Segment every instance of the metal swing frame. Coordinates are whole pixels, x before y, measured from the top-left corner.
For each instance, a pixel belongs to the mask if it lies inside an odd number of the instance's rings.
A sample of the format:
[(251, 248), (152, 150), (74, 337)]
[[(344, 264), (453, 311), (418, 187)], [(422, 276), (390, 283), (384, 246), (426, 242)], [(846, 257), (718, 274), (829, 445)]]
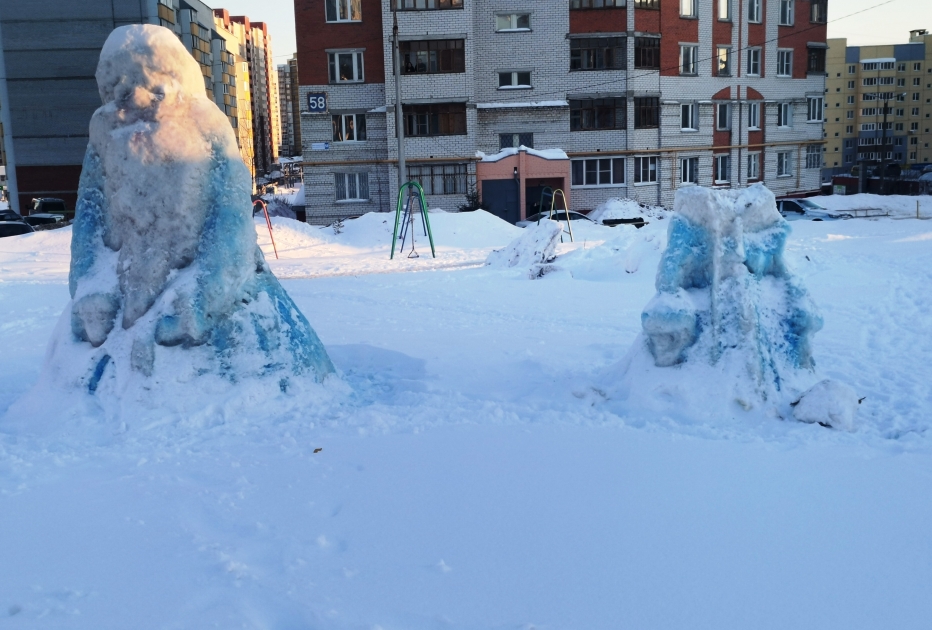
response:
[[(556, 199), (558, 194), (563, 201), (563, 209), (565, 213), (567, 226), (570, 237), (570, 242), (575, 242), (570, 218), (568, 205), (564, 191), (561, 189), (554, 190), (549, 187), (545, 187), (541, 192), (541, 205), (542, 207), (545, 195), (549, 194), (551, 201), (550, 209), (548, 219), (553, 220), (555, 210), (560, 210), (555, 208)], [(539, 225), (541, 217), (539, 216), (537, 223)], [(561, 242), (563, 242), (563, 237), (561, 232)]]
[[(390, 259), (394, 258), (395, 251), (399, 233), (399, 223), (402, 223), (402, 240), (399, 255), (403, 250), (409, 223), (413, 224), (412, 206), (414, 199), (418, 201), (421, 212), (422, 224), (425, 236), (428, 236), (431, 248), (432, 257), (436, 258), (434, 242), (428, 216), (427, 206), (422, 186), (417, 181), (410, 181), (401, 186), (398, 195), (392, 245)], [(412, 242), (412, 252), (414, 252), (414, 235), (412, 230), (411, 236)], [(406, 190), (408, 203), (404, 203)]]

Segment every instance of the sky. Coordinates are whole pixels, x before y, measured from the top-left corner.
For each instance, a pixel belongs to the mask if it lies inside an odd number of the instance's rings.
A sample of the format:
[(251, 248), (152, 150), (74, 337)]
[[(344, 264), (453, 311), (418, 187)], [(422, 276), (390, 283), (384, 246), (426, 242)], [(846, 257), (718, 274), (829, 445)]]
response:
[[(904, 43), (908, 41), (908, 31), (922, 27), (932, 30), (932, 0), (829, 0), (829, 13), (828, 36), (832, 38), (847, 37), (849, 45), (863, 45)], [(215, 0), (210, 6), (226, 8), (234, 15), (246, 15), (253, 21), (263, 21), (269, 24), (276, 64), (284, 63), (296, 50), (293, 0)]]

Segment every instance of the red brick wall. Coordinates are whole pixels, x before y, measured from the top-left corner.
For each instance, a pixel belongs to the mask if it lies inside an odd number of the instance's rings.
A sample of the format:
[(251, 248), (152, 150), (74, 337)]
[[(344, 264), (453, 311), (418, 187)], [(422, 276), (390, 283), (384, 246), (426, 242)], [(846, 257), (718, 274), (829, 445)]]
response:
[[(647, 9), (635, 9), (635, 30), (648, 33), (661, 33), (661, 10)], [(663, 1), (660, 6), (663, 7)]]
[(666, 76), (679, 76), (680, 42), (699, 42), (698, 19), (690, 18), (683, 18), (679, 16), (679, 0), (662, 0), (661, 7), (661, 16), (664, 22), (663, 33), (661, 40), (661, 75)]
[(82, 169), (82, 165), (67, 165), (65, 166), (37, 166), (17, 167), (16, 172), (20, 213), (27, 214), (33, 198), (38, 197), (51, 197), (63, 199), (68, 211), (74, 212), (78, 186)]
[(623, 8), (612, 8), (608, 9), (569, 10), (570, 24), (570, 33), (597, 33), (601, 32), (618, 33), (627, 31), (627, 10)]
[[(720, 45), (731, 46), (733, 50), (732, 55), (732, 75), (738, 76), (737, 68), (738, 58), (736, 47), (732, 45), (732, 35), (734, 22), (730, 21), (721, 21), (718, 17), (718, 3), (714, 2), (711, 8), (713, 13), (712, 46), (710, 53), (713, 59), (713, 76), (717, 76), (717, 47)], [(738, 7), (733, 7), (736, 12)], [(707, 5), (700, 4), (700, 6), (709, 6)]]
[[(748, 23), (748, 39), (747, 46), (752, 47), (756, 46), (761, 48), (761, 76), (766, 76), (766, 53), (765, 46), (767, 38), (766, 35), (766, 15), (762, 8), (762, 24)], [(746, 65), (742, 69), (742, 76), (746, 69)]]
[(384, 56), (382, 36), (381, 0), (362, 0), (362, 22), (326, 23), (325, 0), (294, 0), (299, 78), (300, 85), (323, 85), (329, 82), (327, 57), (324, 50), (336, 48), (364, 48), (365, 83), (384, 83)]
[(827, 35), (827, 24), (812, 24), (810, 20), (811, 2), (807, 0), (797, 0), (795, 9), (794, 26), (778, 26), (779, 35), (778, 48), (793, 48), (793, 78), (806, 78), (808, 57), (807, 42), (825, 42)]

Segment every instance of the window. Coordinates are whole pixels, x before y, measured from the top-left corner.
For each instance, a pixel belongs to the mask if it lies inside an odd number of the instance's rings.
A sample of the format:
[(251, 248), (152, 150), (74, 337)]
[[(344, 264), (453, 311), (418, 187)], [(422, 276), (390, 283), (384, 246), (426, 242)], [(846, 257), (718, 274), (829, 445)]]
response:
[(326, 22), (333, 22), (361, 21), (361, 6), (362, 0), (326, 0)]
[(897, 66), (897, 71), (900, 72), (905, 72), (906, 70), (906, 63), (898, 63)]
[(395, 0), (394, 4), (395, 10), (427, 10), (450, 9), (463, 9), (463, 0)]
[(698, 0), (680, 0), (680, 15), (683, 17), (697, 17), (696, 7)]
[(854, 140), (852, 139), (848, 139), (844, 141), (844, 146), (846, 149), (850, 149), (854, 147)]
[(852, 110), (848, 110), (846, 113), (846, 119), (853, 119), (854, 117), (854, 111)]
[(718, 103), (716, 106), (716, 130), (731, 130), (731, 120), (732, 108), (731, 103)]
[(588, 70), (626, 69), (627, 40), (625, 37), (596, 37), (592, 38), (570, 38), (570, 71)]
[(823, 150), (820, 145), (808, 145), (806, 148), (806, 169), (817, 169), (822, 167), (822, 160)]
[(898, 78), (896, 81), (896, 86), (899, 87), (905, 87), (906, 83), (905, 82), (905, 78)]
[(878, 82), (879, 85), (894, 85), (894, 77), (881, 77)]
[(863, 70), (866, 71), (873, 71), (877, 70), (878, 66), (877, 62), (867, 62), (862, 64), (863, 66)]
[(464, 40), (429, 40), (427, 41), (399, 41), (399, 50), (401, 54), (402, 64), (401, 72), (405, 74), (465, 73)]
[(848, 89), (855, 89), (855, 81), (851, 80), (853, 81), (848, 81), (847, 86)]
[(530, 13), (514, 13), (512, 14), (500, 14), (496, 15), (496, 31), (500, 32), (517, 31), (525, 31), (530, 30)]
[(914, 132), (918, 132), (919, 128), (919, 123), (917, 122), (914, 122), (910, 123), (910, 131)]
[(848, 134), (854, 133), (854, 126), (852, 125), (848, 125), (845, 129), (845, 133)]
[(877, 85), (877, 78), (875, 77), (870, 77), (866, 78), (862, 78), (862, 85), (866, 87), (870, 86), (874, 86)]
[(813, 23), (825, 23), (827, 16), (827, 0), (812, 0), (811, 5), (811, 10), (810, 21)]
[(333, 142), (341, 142), (366, 141), (366, 121), (365, 114), (347, 114), (343, 115), (332, 115), (333, 138)]
[(920, 114), (919, 108), (917, 107), (915, 107), (911, 109), (911, 115), (914, 116), (919, 116)]
[(356, 83), (363, 82), (364, 78), (363, 69), (363, 52), (336, 52), (334, 53), (328, 53), (329, 63), (329, 71), (330, 83)]
[(917, 87), (921, 85), (921, 78), (917, 77), (913, 79), (913, 81), (912, 85)]
[(681, 130), (698, 130), (698, 105), (695, 103), (689, 103), (687, 104), (681, 104)]
[(921, 72), (922, 66), (921, 62), (917, 62), (913, 64), (913, 70), (917, 72)]
[(778, 50), (777, 69), (777, 76), (782, 77), (792, 77), (792, 62), (793, 50)]
[(824, 73), (826, 69), (826, 48), (808, 48), (807, 61), (807, 73)]
[(516, 148), (522, 146), (529, 148), (533, 148), (534, 144), (534, 134), (529, 132), (530, 133), (514, 133), (500, 134), (500, 150), (508, 148)]
[(596, 9), (607, 8), (626, 7), (626, 0), (570, 0), (570, 9)]
[(498, 73), (499, 79), (499, 89), (526, 89), (531, 88), (531, 72), (527, 71), (520, 71), (518, 72), (502, 72)]
[(848, 74), (856, 74), (857, 70), (857, 66), (855, 65), (848, 65)]
[(607, 98), (602, 99), (570, 100), (570, 111), (571, 131), (580, 131), (606, 129), (626, 129), (627, 117), (626, 98)]
[(747, 51), (747, 74), (751, 76), (760, 76), (761, 72), (761, 48), (749, 48)]
[(634, 157), (635, 166), (634, 170), (635, 180), (635, 184), (644, 183), (651, 183), (657, 181), (657, 157)]
[(729, 21), (732, 19), (731, 4), (731, 0), (717, 0), (718, 8), (718, 20), (724, 20)]
[(699, 157), (688, 157), (681, 159), (681, 182), (684, 183), (698, 184), (698, 175)]
[(920, 101), (920, 93), (913, 93), (912, 96), (912, 100), (915, 101)]
[(730, 155), (718, 155), (714, 157), (714, 184), (727, 184), (730, 180)]
[(893, 70), (894, 68), (895, 62), (880, 62), (879, 66), (881, 70)]
[(792, 103), (777, 103), (778, 122), (777, 123), (778, 127), (792, 127), (792, 110), (793, 108)]
[(367, 201), (369, 198), (368, 173), (335, 173), (335, 193), (336, 201)]
[(863, 131), (875, 131), (876, 129), (876, 123), (864, 123), (860, 125), (860, 130)]
[(697, 74), (697, 68), (698, 46), (692, 45), (681, 45), (680, 62), (680, 73), (684, 75), (693, 75)]
[(466, 126), (466, 108), (465, 103), (445, 103), (443, 104), (406, 105), (403, 111), (405, 119), (405, 133), (409, 136), (465, 135), (467, 131)]
[(792, 26), (794, 23), (794, 0), (779, 0), (780, 4), (779, 11), (779, 25), (788, 26)]
[(748, 126), (749, 130), (760, 130), (760, 103), (753, 102), (748, 104)]
[(748, 22), (759, 23), (761, 22), (761, 4), (762, 0), (748, 0)]
[(635, 129), (658, 128), (660, 120), (660, 102), (658, 97), (635, 97), (634, 102)]
[(901, 132), (904, 131), (904, 123), (896, 123), (893, 130)]
[(747, 176), (748, 180), (756, 180), (760, 179), (760, 153), (749, 153), (747, 161)]
[(634, 0), (634, 4), (635, 8), (650, 9), (659, 9), (660, 0)]
[(408, 181), (416, 181), (422, 185), (425, 195), (439, 195), (466, 194), (468, 190), (468, 168), (466, 164), (434, 164), (421, 166), (407, 166), (407, 173)]
[(718, 46), (716, 50), (716, 68), (718, 76), (731, 76), (731, 59), (732, 51), (730, 47)]
[(660, 69), (660, 39), (649, 37), (635, 37), (635, 68), (642, 69)]
[(847, 97), (847, 104), (850, 105), (854, 105), (855, 103), (855, 97), (852, 95)]
[(822, 97), (807, 97), (807, 104), (808, 115), (807, 122), (823, 122), (824, 116), (824, 102)]
[(777, 177), (789, 177), (792, 173), (792, 152), (777, 152)]
[(625, 184), (625, 158), (602, 158), (600, 159), (592, 159), (572, 160), (571, 164), (572, 174), (571, 182), (573, 187), (603, 186), (621, 186)]

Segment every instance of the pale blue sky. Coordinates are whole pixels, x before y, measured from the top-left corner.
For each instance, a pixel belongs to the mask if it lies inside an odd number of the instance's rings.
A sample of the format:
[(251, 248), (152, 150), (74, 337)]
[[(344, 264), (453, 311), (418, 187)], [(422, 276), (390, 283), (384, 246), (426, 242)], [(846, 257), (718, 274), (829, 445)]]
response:
[[(894, 44), (908, 42), (908, 31), (921, 28), (932, 30), (932, 0), (895, 0), (854, 16), (840, 19), (844, 16), (880, 5), (889, 0), (829, 0), (829, 15), (828, 34), (830, 38), (847, 37), (849, 45)], [(293, 0), (212, 0), (207, 0), (208, 5), (227, 8), (234, 15), (246, 14), (252, 21), (264, 21), (269, 24), (276, 64), (284, 63), (296, 49)]]

